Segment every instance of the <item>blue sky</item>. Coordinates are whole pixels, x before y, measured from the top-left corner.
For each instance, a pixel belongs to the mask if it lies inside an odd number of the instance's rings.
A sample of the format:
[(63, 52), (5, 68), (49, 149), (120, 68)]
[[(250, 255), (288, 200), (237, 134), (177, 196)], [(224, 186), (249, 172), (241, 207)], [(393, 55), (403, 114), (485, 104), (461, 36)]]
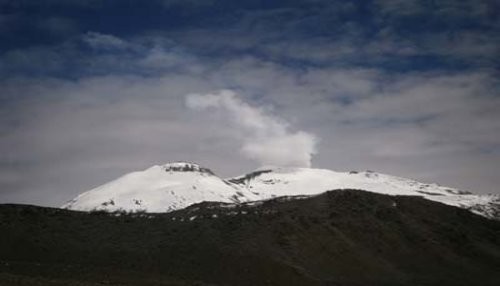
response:
[[(318, 0), (274, 1), (98, 0), (78, 1), (48, 0), (44, 1), (0, 0), (0, 192), (0, 202), (22, 202), (56, 206), (82, 192), (130, 171), (174, 160), (197, 161), (224, 176), (238, 175), (264, 164), (299, 164), (336, 170), (369, 169), (465, 189), (480, 193), (498, 193), (500, 156), (500, 105), (499, 90), (500, 4), (496, 1), (326, 1)], [(186, 101), (190, 95), (219, 95), (233, 93), (234, 100), (203, 110), (190, 108)], [(284, 150), (297, 150), (296, 157), (286, 152), (276, 155), (276, 143)], [(275, 127), (257, 128), (248, 121)], [(249, 113), (249, 117), (234, 117), (237, 112)]]

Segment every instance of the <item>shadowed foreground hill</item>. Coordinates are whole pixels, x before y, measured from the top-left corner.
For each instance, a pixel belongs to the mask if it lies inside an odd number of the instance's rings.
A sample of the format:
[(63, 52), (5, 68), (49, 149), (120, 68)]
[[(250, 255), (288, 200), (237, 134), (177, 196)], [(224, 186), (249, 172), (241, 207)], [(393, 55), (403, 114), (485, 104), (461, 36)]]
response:
[(464, 210), (415, 197), (394, 197), (353, 190), (327, 192), (315, 197), (298, 199), (280, 198), (260, 203), (237, 206), (218, 203), (202, 203), (183, 210), (165, 214), (132, 214), (116, 216), (104, 213), (86, 213), (57, 209), (18, 205), (0, 205), (0, 285), (500, 285), (500, 222), (486, 219)]

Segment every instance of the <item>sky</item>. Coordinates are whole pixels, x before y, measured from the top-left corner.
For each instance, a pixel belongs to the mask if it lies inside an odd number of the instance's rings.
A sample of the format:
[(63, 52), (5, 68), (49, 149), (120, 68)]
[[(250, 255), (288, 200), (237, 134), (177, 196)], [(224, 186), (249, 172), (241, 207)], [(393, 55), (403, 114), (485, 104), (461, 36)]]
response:
[(79, 194), (130, 172), (173, 161), (197, 162), (223, 177), (240, 175), (264, 165), (324, 168), (340, 171), (370, 170), (458, 188), (482, 194), (500, 192), (500, 2), (485, 0), (383, 0), (361, 1), (309, 0), (204, 0), (0, 0), (0, 203), (23, 203), (57, 207)]

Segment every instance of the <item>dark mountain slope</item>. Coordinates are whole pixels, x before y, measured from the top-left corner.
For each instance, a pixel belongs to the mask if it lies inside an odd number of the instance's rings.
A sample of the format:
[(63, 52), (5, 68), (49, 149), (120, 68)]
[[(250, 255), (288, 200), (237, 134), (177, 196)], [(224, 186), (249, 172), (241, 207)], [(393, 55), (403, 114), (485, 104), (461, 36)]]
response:
[(218, 203), (202, 203), (183, 210), (165, 214), (137, 214), (116, 216), (104, 213), (85, 213), (66, 210), (16, 205), (0, 205), (0, 285), (265, 285), (500, 285), (500, 222), (486, 219), (461, 209), (444, 205), (416, 197), (394, 197), (354, 190), (332, 191), (316, 197), (297, 199), (279, 198), (259, 204), (237, 206)]

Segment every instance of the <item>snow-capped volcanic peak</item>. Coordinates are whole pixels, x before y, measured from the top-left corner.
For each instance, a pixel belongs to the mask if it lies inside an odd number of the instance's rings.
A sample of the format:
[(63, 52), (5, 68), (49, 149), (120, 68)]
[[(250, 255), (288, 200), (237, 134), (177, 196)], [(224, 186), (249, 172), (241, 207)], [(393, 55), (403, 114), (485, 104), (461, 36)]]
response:
[(347, 172), (337, 172), (325, 169), (299, 168), (285, 168), (265, 169), (259, 168), (258, 170), (242, 176), (230, 179), (228, 181), (243, 187), (260, 191), (260, 194), (264, 196), (316, 194), (331, 189), (360, 189), (384, 194), (395, 195), (443, 195), (465, 195), (470, 193), (451, 188), (443, 187), (436, 184), (427, 184), (408, 179), (382, 174), (371, 171), (367, 171), (359, 172), (355, 171)]
[(418, 182), (414, 180), (367, 171), (359, 172), (355, 171), (347, 172), (339, 172), (323, 169), (301, 168), (276, 168), (272, 169), (260, 168), (255, 171), (245, 175), (230, 179), (228, 181), (250, 191), (263, 199), (284, 196), (307, 195), (314, 195), (322, 193), (328, 190), (343, 189), (356, 189), (390, 195), (403, 195), (420, 196), (428, 199), (446, 204), (469, 209), (479, 214), (489, 217), (496, 217), (500, 215), (500, 197), (491, 195), (475, 195), (469, 192), (443, 186)]
[(70, 209), (87, 211), (94, 210), (114, 211), (119, 210), (134, 211), (143, 210), (149, 212), (167, 212), (179, 209), (204, 201), (211, 201), (231, 203), (237, 203), (268, 199), (276, 197), (314, 195), (330, 190), (345, 189), (356, 189), (383, 194), (420, 196), (427, 199), (468, 209), (484, 216), (500, 218), (500, 197), (491, 195), (487, 196), (476, 195), (455, 189), (432, 184), (421, 183), (413, 180), (378, 173), (370, 171), (356, 172), (339, 172), (323, 169), (301, 168), (260, 168), (255, 171), (242, 176), (226, 179), (221, 179), (208, 169), (192, 163), (182, 162), (175, 162), (162, 165), (157, 165), (143, 171), (131, 173), (80, 195), (62, 207)]
[(97, 210), (116, 211), (120, 210), (131, 211), (166, 212), (186, 207), (192, 204), (204, 201), (237, 202), (259, 199), (256, 196), (216, 176), (208, 169), (192, 163), (178, 162), (161, 165), (157, 165), (142, 171), (130, 173), (101, 186), (81, 194), (73, 200), (67, 203), (63, 208), (86, 211)]

